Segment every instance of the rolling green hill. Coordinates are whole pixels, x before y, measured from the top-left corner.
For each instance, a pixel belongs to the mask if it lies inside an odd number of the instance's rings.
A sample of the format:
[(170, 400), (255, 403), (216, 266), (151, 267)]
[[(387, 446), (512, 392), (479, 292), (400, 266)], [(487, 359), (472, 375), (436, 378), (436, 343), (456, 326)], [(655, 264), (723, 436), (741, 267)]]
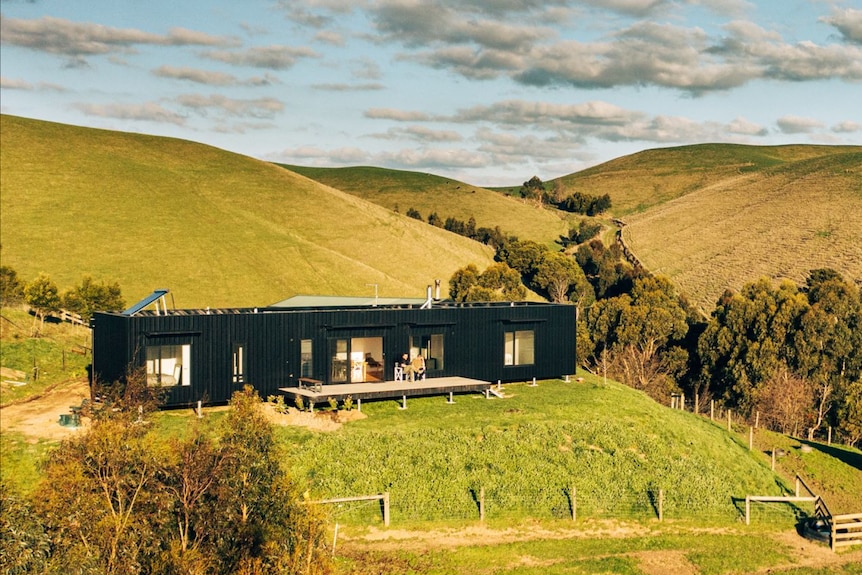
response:
[(710, 144), (643, 151), (561, 178), (563, 188), (594, 194), (611, 194), (614, 216), (625, 219), (623, 239), (648, 270), (669, 277), (702, 311), (709, 312), (725, 289), (738, 289), (747, 282), (765, 277), (803, 282), (811, 269), (832, 267), (849, 279), (862, 280), (862, 146), (817, 146), (803, 145), (764, 147), (723, 144)]
[(480, 187), (427, 173), (394, 170), (374, 167), (320, 168), (283, 165), (288, 169), (335, 188), (358, 196), (382, 206), (405, 213), (411, 208), (417, 209), (426, 221), (429, 213), (436, 212), (441, 218), (454, 217), (466, 222), (472, 215), (480, 228), (499, 226), (504, 233), (517, 236), (521, 239), (529, 239), (550, 245), (569, 229), (569, 222), (581, 219), (555, 210), (536, 208), (533, 204)]
[(44, 271), (64, 290), (79, 282), (84, 274), (120, 283), (127, 301), (131, 303), (162, 286), (172, 289), (177, 307), (265, 305), (295, 294), (371, 295), (374, 289), (367, 284), (379, 284), (379, 295), (423, 297), (425, 287), (436, 278), (447, 280), (456, 269), (472, 262), (483, 268), (491, 262), (491, 250), (474, 242), (419, 222), (268, 163), (188, 141), (76, 127), (3, 115), (0, 146), (0, 204), (2, 260), (27, 281)]
[[(783, 482), (770, 471), (768, 456), (761, 450), (748, 451), (747, 440), (706, 417), (664, 407), (631, 388), (586, 373), (582, 382), (545, 381), (533, 388), (526, 384), (505, 385), (506, 399), (488, 399), (475, 395), (460, 396), (452, 406), (442, 398), (410, 399), (407, 410), (398, 410), (396, 401), (363, 404), (367, 419), (347, 423), (338, 431), (309, 433), (285, 427), (285, 439), (295, 446), (291, 457), (296, 475), (307, 480), (314, 495), (324, 498), (390, 492), (397, 521), (439, 519), (477, 519), (476, 498), (481, 488), (485, 490), (489, 517), (566, 517), (571, 515), (568, 498), (572, 485), (577, 491), (579, 517), (655, 518), (654, 499), (663, 489), (665, 518), (738, 522), (745, 494), (780, 494)], [(862, 497), (862, 475), (853, 480), (823, 478), (818, 487), (829, 502)], [(758, 508), (759, 515), (783, 511), (775, 506)], [(845, 465), (835, 459), (835, 469)]]

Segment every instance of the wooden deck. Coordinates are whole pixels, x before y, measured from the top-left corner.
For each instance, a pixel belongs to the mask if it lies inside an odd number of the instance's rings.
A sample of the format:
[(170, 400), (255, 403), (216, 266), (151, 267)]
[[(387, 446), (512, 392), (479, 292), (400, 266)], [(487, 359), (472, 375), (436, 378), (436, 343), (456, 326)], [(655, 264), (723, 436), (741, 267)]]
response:
[(462, 377), (441, 377), (412, 381), (388, 381), (382, 382), (322, 385), (318, 388), (308, 387), (294, 387), (280, 388), (280, 391), (291, 399), (302, 397), (304, 401), (315, 404), (327, 402), (328, 398), (342, 400), (348, 396), (355, 400), (375, 400), (399, 398), (404, 400), (408, 397), (476, 392), (497, 395), (494, 383)]

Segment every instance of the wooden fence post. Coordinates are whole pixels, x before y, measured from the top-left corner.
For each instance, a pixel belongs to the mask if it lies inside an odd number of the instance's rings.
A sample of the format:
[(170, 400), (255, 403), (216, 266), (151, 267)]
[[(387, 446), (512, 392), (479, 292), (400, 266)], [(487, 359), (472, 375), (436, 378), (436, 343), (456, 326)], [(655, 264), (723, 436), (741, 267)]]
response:
[(714, 420), (714, 400), (710, 400), (710, 418), (713, 422)]
[(746, 494), (745, 511), (745, 517), (746, 525), (750, 525), (750, 496)]
[(831, 445), (832, 441), (832, 428), (830, 425), (828, 428), (828, 435), (827, 444), (830, 445)]
[(749, 431), (749, 450), (753, 450), (753, 430), (754, 428), (750, 426)]
[(576, 500), (576, 487), (572, 484), (570, 494), (570, 499), (572, 515), (572, 520), (576, 522), (576, 509), (577, 505)]
[(663, 500), (664, 498), (663, 489), (659, 489), (658, 508), (658, 518), (660, 522), (663, 521)]
[(731, 411), (729, 408), (727, 411), (727, 429), (728, 431), (732, 431), (731, 417)]
[(756, 414), (755, 424), (754, 426), (755, 428), (759, 428), (759, 411), (757, 411)]
[(390, 495), (387, 490), (383, 495), (383, 514), (384, 526), (388, 527), (390, 524)]
[(693, 411), (696, 415), (699, 414), (699, 394), (695, 392), (695, 397), (694, 402)]

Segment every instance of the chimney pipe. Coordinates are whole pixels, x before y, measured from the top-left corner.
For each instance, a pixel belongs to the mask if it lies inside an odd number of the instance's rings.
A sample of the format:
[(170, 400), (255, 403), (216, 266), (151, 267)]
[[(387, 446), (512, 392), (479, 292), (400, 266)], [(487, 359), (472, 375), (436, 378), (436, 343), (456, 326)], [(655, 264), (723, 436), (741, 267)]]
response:
[(435, 279), (435, 298), (434, 296), (435, 301), (440, 301), (440, 297), (441, 281), (440, 279)]
[(426, 291), (426, 301), (422, 305), (420, 309), (430, 309), (432, 302), (432, 287), (428, 284)]

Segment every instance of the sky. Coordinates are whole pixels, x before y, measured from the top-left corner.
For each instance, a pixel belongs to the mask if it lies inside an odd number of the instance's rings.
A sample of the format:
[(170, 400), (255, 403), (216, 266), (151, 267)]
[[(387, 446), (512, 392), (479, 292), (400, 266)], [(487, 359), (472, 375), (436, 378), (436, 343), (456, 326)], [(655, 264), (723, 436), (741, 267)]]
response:
[(367, 165), (432, 173), (484, 186), (518, 185), (535, 175), (547, 180), (646, 149), (712, 142), (754, 144), (862, 144), (862, 0), (243, 0), (0, 0), (0, 109), (4, 113), (83, 126), (184, 138), (269, 161), (328, 167)]

